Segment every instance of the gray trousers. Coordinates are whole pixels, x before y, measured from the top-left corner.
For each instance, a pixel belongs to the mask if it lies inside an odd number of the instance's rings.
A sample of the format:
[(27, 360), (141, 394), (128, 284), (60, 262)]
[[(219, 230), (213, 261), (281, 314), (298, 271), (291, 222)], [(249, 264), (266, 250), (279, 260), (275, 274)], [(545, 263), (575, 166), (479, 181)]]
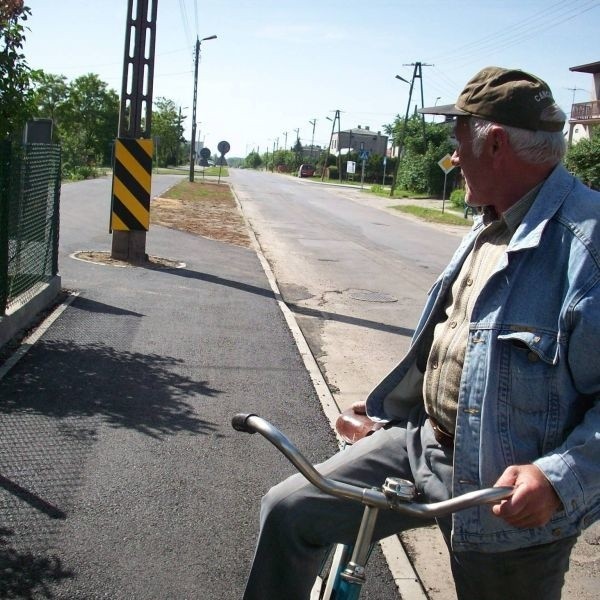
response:
[[(357, 503), (335, 498), (321, 492), (299, 475), (294, 475), (271, 489), (262, 500), (259, 538), (243, 600), (307, 600), (324, 556), (332, 543), (352, 544), (356, 537), (364, 507)], [(453, 452), (437, 444), (423, 409), (413, 411), (409, 422), (383, 429), (338, 453), (317, 467), (322, 474), (333, 479), (365, 487), (380, 486), (388, 475), (413, 480), (423, 501), (432, 502), (448, 498), (452, 480)], [(452, 570), (459, 600), (529, 600), (533, 597), (558, 600), (574, 539), (570, 538), (549, 545), (503, 553), (487, 554), (472, 552), (450, 553)], [(381, 539), (408, 529), (431, 523), (387, 511), (380, 511), (375, 531), (375, 539)], [(438, 522), (448, 545), (451, 522), (448, 517)]]

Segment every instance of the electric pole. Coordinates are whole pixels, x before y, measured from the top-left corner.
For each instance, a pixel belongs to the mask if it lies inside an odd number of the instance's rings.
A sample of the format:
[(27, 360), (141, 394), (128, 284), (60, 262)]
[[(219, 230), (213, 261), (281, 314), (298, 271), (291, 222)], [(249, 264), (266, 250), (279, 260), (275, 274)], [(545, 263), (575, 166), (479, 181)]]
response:
[(128, 0), (128, 8), (118, 132), (115, 148), (110, 226), (112, 237), (111, 256), (116, 259), (127, 261), (133, 264), (143, 264), (146, 260), (146, 232), (149, 228), (150, 194), (153, 147), (151, 136), (152, 98), (157, 8), (158, 0)]
[(336, 110), (335, 115), (333, 119), (327, 118), (327, 119), (332, 121), (332, 128), (331, 132), (329, 145), (328, 150), (325, 156), (322, 172), (322, 182), (324, 179), (325, 171), (327, 167), (328, 157), (331, 152), (331, 148), (333, 136), (335, 129), (336, 121), (338, 125), (338, 153), (337, 158), (339, 181), (342, 182), (341, 175), (341, 155), (339, 146), (340, 136), (340, 110)]
[(197, 123), (196, 118), (197, 96), (198, 70), (201, 41), (216, 39), (216, 34), (199, 40), (197, 37), (195, 47), (194, 70), (194, 86), (193, 97), (192, 122), (190, 152), (189, 182), (194, 182), (195, 159), (196, 151), (196, 127)]
[(311, 147), (310, 157), (311, 163), (315, 161), (313, 161), (314, 141), (315, 128), (317, 120), (316, 118), (308, 122), (313, 126), (312, 130)]
[[(413, 75), (410, 84), (410, 88), (406, 111), (400, 138), (398, 148), (398, 161), (396, 171), (393, 177), (390, 193), (391, 197), (395, 190), (398, 174), (400, 170), (403, 148), (404, 141), (406, 133), (408, 117), (410, 108), (415, 79), (420, 79), (421, 103), (421, 108), (424, 107), (423, 80), (422, 75), (422, 66), (435, 66), (431, 64), (416, 62), (417, 63), (405, 64), (404, 66), (414, 66)], [(423, 138), (425, 143), (426, 139), (425, 130), (425, 124), (424, 115), (422, 115)], [(396, 75), (396, 78), (406, 82), (406, 80), (398, 75)]]

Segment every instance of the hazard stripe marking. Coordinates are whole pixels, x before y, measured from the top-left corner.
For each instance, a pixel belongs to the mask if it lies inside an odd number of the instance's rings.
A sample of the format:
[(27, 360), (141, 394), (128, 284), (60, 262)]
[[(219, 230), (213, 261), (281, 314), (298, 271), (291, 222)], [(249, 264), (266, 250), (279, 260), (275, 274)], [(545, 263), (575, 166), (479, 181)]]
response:
[(152, 164), (153, 144), (152, 140), (120, 138), (116, 140), (115, 151), (115, 161), (113, 175), (111, 222), (112, 229), (124, 231), (135, 230), (148, 230), (150, 221), (150, 199)]

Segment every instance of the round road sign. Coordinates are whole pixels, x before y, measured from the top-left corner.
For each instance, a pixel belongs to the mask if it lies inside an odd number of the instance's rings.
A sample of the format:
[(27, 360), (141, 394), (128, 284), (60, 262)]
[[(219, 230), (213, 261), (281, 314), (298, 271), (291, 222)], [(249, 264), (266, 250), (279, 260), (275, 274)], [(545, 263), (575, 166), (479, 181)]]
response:
[(218, 151), (223, 155), (230, 151), (230, 144), (226, 141), (220, 141), (218, 145)]

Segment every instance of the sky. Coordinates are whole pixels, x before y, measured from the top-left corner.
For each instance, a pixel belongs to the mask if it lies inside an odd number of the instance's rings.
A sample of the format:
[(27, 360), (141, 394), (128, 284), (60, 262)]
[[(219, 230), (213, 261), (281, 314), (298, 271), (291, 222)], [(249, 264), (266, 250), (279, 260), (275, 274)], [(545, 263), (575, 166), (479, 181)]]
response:
[[(571, 103), (591, 100), (592, 75), (568, 71), (570, 67), (599, 61), (600, 0), (301, 0), (155, 0), (157, 4), (153, 98), (168, 98), (183, 110), (186, 140), (190, 138), (194, 85), (194, 48), (196, 39), (217, 35), (217, 39), (201, 42), (197, 95), (197, 138), (215, 153), (219, 141), (230, 142), (229, 157), (293, 146), (298, 136), (303, 144), (312, 143), (314, 120), (314, 143), (326, 147), (329, 143), (333, 118), (339, 109), (341, 130), (364, 126), (383, 133), (383, 126), (421, 106), (421, 83), (425, 106), (453, 103), (466, 83), (481, 68), (492, 65), (522, 69), (547, 80), (559, 105), (569, 115)], [(69, 79), (93, 72), (120, 96), (127, 15), (127, 0), (25, 0), (31, 11), (24, 50), (28, 66)], [(395, 78), (396, 74), (412, 82), (416, 63), (421, 63), (421, 77), (416, 77), (409, 105), (410, 84)]]

